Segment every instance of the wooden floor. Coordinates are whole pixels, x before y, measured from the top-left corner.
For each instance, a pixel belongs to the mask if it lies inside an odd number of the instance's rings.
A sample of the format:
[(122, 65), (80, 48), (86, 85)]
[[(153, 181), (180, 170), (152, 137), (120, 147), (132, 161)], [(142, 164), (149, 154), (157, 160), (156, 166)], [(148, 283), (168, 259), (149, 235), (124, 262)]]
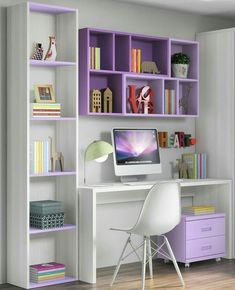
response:
[[(181, 287), (176, 273), (172, 264), (165, 264), (161, 262), (154, 263), (154, 279), (150, 280), (147, 276), (146, 283), (146, 289), (169, 290), (180, 290), (184, 289), (191, 290), (235, 290), (235, 260), (223, 260), (220, 262), (216, 262), (213, 260), (210, 261), (193, 263), (190, 268), (185, 268), (181, 263), (180, 268), (186, 285), (185, 289)], [(96, 285), (92, 285), (79, 282), (69, 283), (67, 284), (41, 288), (39, 289), (52, 290), (86, 290), (90, 289), (95, 290), (104, 290), (108, 289), (117, 290), (137, 290), (141, 288), (140, 271), (140, 265), (136, 263), (134, 264), (124, 265), (122, 266), (116, 282), (112, 288), (109, 285), (113, 272), (113, 268), (106, 268), (98, 270), (98, 280)], [(5, 290), (11, 290), (22, 289), (8, 284), (0, 286), (0, 289)]]

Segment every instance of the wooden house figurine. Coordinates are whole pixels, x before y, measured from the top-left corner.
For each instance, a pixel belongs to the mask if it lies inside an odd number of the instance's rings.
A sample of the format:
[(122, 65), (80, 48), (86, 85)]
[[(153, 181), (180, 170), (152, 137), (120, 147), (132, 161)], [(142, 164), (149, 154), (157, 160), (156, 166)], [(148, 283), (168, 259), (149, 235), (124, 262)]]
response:
[(91, 92), (91, 103), (90, 101), (91, 106), (90, 111), (96, 113), (101, 113), (102, 106), (102, 102), (101, 91), (97, 90), (98, 89), (93, 89)]
[(112, 91), (108, 88), (106, 88), (103, 92), (103, 112), (106, 113), (112, 113), (113, 101)]

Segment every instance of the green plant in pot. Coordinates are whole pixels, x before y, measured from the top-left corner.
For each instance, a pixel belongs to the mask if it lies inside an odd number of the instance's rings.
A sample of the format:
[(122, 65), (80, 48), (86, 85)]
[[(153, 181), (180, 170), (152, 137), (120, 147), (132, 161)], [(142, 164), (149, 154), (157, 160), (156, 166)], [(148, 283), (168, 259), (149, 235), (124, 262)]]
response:
[(171, 60), (173, 75), (174, 77), (183, 78), (187, 78), (189, 66), (190, 60), (189, 56), (183, 53), (177, 53), (172, 55)]

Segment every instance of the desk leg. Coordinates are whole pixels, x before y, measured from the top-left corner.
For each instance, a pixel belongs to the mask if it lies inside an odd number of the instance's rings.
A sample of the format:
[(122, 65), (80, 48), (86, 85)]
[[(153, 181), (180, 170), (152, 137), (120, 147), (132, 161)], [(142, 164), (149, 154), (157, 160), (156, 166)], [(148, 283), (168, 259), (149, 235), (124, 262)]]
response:
[(93, 189), (85, 188), (79, 190), (79, 280), (84, 282), (91, 283), (96, 283), (96, 195)]

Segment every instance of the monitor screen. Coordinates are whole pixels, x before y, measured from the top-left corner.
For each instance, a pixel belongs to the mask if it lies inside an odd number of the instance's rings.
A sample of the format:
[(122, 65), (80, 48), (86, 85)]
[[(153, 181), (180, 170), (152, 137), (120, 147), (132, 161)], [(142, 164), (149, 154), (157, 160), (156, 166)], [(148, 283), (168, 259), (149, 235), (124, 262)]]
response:
[[(160, 158), (158, 142), (158, 133), (156, 129), (113, 129), (112, 138), (113, 136), (114, 156), (114, 163), (115, 171), (116, 175), (127, 175), (150, 174), (159, 173)], [(127, 166), (130, 169), (126, 169)]]

